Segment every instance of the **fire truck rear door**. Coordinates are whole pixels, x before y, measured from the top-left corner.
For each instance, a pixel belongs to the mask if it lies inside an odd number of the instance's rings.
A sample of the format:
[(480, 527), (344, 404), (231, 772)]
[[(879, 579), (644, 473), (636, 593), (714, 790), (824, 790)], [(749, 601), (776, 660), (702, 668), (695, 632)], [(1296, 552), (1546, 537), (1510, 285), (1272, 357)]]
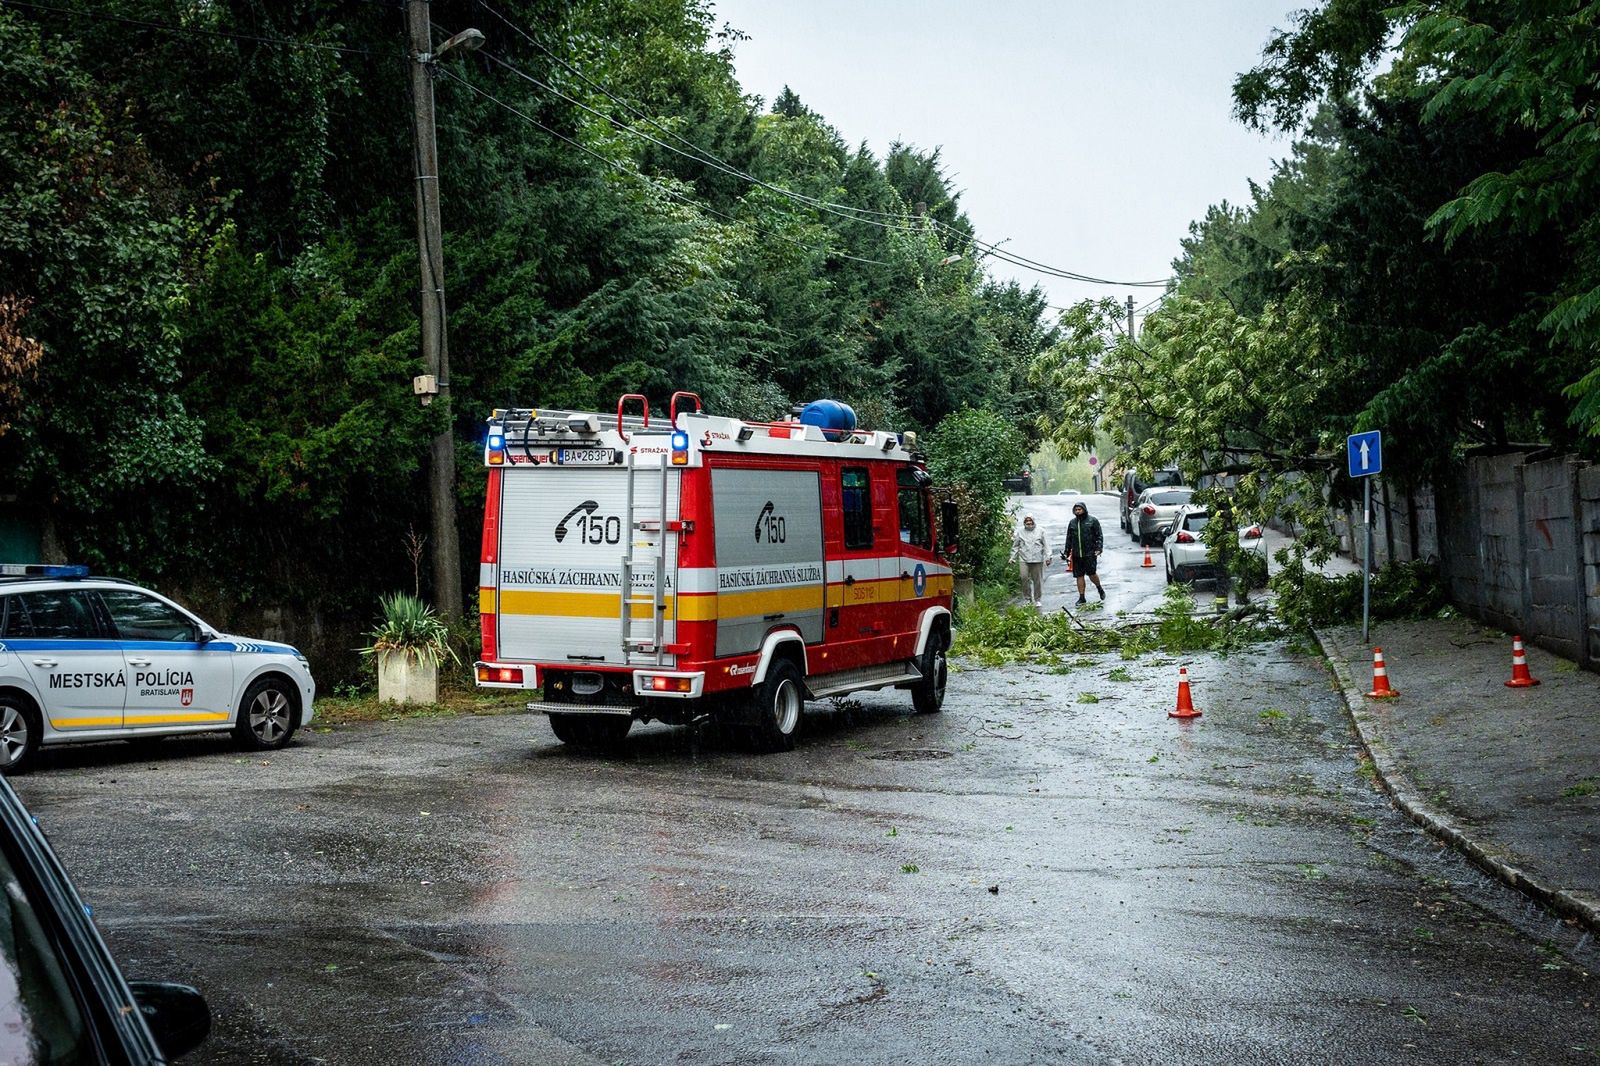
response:
[[(622, 555), (629, 543), (629, 517), (626, 511), (628, 471), (623, 466), (595, 467), (544, 466), (508, 468), (502, 480), (498, 577), (499, 659), (518, 662), (625, 665), (621, 631)], [(658, 523), (662, 478), (658, 467), (642, 467), (634, 481), (634, 519)], [(650, 591), (655, 583), (654, 552), (648, 544), (633, 550), (634, 615), (648, 618)], [(667, 534), (664, 645), (675, 641), (677, 535)], [(667, 475), (667, 521), (678, 519), (680, 473), (672, 469)], [(634, 540), (651, 541), (662, 533), (640, 533)]]

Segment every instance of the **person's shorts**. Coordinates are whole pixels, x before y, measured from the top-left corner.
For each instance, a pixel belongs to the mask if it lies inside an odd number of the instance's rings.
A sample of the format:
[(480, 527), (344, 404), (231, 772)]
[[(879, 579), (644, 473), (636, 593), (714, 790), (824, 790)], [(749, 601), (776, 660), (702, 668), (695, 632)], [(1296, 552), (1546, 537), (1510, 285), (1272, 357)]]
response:
[(1096, 574), (1097, 557), (1093, 555), (1083, 557), (1075, 554), (1070, 557), (1071, 572), (1074, 577), (1084, 577)]

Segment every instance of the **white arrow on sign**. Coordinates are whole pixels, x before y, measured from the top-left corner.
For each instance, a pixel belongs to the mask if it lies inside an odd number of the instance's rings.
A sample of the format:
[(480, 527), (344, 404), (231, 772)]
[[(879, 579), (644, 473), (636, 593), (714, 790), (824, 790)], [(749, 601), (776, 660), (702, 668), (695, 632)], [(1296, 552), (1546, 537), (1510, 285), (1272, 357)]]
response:
[(1369, 458), (1370, 447), (1368, 442), (1363, 440), (1359, 446), (1361, 466), (1363, 470), (1367, 469), (1370, 465)]

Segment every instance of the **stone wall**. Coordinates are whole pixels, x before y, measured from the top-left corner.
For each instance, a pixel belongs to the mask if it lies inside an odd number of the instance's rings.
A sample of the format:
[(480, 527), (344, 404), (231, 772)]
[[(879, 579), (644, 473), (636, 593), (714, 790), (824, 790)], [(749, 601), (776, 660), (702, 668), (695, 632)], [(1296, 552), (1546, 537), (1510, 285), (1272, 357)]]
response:
[[(1450, 490), (1437, 492), (1424, 488), (1407, 495), (1394, 488), (1385, 494), (1374, 484), (1374, 561), (1437, 558), (1450, 600), (1464, 611), (1591, 668), (1600, 667), (1600, 468), (1571, 456), (1533, 459), (1524, 451), (1468, 458)], [(1360, 514), (1355, 514), (1356, 560), (1360, 559)]]
[(1578, 462), (1569, 456), (1526, 465), (1520, 467), (1524, 575), (1521, 617), (1540, 645), (1576, 661), (1584, 636), (1584, 613), (1582, 550), (1579, 533)]
[(1584, 466), (1578, 470), (1579, 534), (1581, 540), (1582, 590), (1584, 605), (1584, 635), (1579, 662), (1591, 668), (1600, 667), (1600, 466)]

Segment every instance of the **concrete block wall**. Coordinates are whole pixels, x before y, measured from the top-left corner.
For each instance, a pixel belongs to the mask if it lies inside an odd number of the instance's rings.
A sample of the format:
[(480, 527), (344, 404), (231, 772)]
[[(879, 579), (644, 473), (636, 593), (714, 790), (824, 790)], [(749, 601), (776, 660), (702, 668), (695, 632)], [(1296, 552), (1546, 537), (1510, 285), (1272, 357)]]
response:
[(1578, 660), (1586, 608), (1582, 595), (1577, 480), (1579, 465), (1573, 457), (1563, 457), (1521, 466), (1524, 570), (1522, 621), (1538, 644), (1570, 659)]
[[(1464, 611), (1588, 667), (1600, 670), (1600, 468), (1571, 456), (1528, 462), (1526, 452), (1470, 457), (1449, 491), (1413, 493), (1408, 505), (1415, 510), (1417, 559), (1436, 555), (1450, 600)], [(1391, 501), (1388, 517), (1397, 525), (1412, 518)]]
[[(1600, 468), (1570, 455), (1530, 462), (1527, 451), (1469, 458), (1445, 490), (1424, 486), (1408, 492), (1375, 480), (1373, 487), (1373, 563), (1376, 568), (1391, 560), (1437, 559), (1450, 601), (1466, 612), (1590, 668), (1600, 670)], [(1354, 562), (1361, 562), (1365, 533), (1359, 500), (1351, 511), (1334, 511), (1334, 525)]]
[(1474, 457), (1468, 461), (1468, 479), (1474, 490), (1478, 522), (1477, 563), (1480, 571), (1477, 608), (1485, 619), (1506, 628), (1518, 628), (1524, 605), (1523, 525), (1521, 511), (1521, 452), (1491, 457)]
[(1449, 597), (1457, 605), (1477, 604), (1481, 598), (1482, 572), (1478, 557), (1479, 552), (1480, 528), (1476, 489), (1471, 481), (1464, 477), (1457, 479), (1451, 491), (1437, 494), (1437, 518), (1439, 526), (1440, 564)]
[(1600, 669), (1600, 466), (1585, 465), (1577, 471), (1579, 511), (1578, 533), (1581, 540), (1581, 573), (1584, 602), (1584, 636), (1580, 649), (1580, 662), (1587, 667)]

